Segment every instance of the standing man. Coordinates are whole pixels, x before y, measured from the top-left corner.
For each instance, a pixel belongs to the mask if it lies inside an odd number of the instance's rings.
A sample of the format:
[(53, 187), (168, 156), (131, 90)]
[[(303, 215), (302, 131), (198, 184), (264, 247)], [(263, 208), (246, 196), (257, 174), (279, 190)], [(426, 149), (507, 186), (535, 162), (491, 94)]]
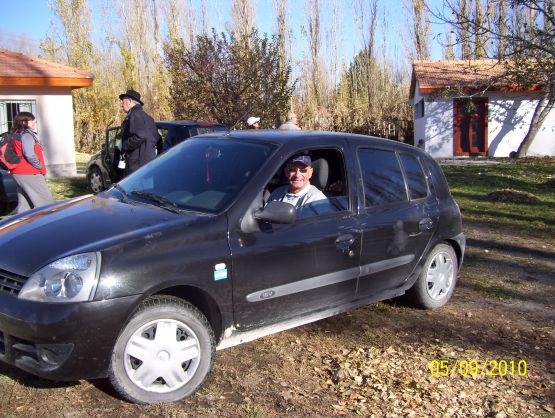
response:
[(286, 118), (286, 122), (282, 124), (277, 128), (280, 130), (301, 130), (301, 128), (296, 124), (298, 123), (297, 116), (293, 111), (289, 111)]
[(140, 99), (140, 94), (133, 90), (128, 90), (126, 93), (119, 95), (122, 108), (127, 115), (122, 124), (122, 150), (126, 155), (126, 175), (130, 174), (156, 157), (156, 144), (158, 140), (158, 132), (153, 118), (143, 110), (143, 103)]

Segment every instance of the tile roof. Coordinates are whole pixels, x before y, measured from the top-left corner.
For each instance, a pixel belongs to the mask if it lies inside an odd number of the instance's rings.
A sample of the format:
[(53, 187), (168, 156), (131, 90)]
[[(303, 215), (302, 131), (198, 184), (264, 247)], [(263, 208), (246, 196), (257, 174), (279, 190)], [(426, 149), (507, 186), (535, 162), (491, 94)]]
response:
[(410, 98), (413, 98), (415, 94), (416, 82), (418, 80), (420, 93), (424, 94), (438, 92), (450, 89), (455, 89), (467, 91), (492, 90), (512, 90), (510, 91), (526, 90), (526, 88), (515, 84), (500, 77), (504, 72), (504, 67), (495, 60), (467, 60), (463, 61), (414, 61), (410, 92)]
[(68, 66), (25, 55), (0, 48), (0, 85), (15, 85), (58, 86), (83, 87), (92, 85), (94, 77), (93, 74)]

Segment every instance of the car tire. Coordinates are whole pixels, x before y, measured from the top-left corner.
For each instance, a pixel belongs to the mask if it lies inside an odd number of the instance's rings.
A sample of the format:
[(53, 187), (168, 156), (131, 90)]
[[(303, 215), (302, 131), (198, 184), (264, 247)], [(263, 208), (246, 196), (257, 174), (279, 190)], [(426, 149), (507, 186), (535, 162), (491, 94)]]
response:
[(101, 170), (97, 167), (91, 167), (88, 173), (87, 178), (87, 183), (90, 191), (94, 193), (98, 193), (105, 190), (104, 179)]
[(413, 306), (425, 309), (431, 309), (440, 307), (446, 304), (452, 296), (457, 281), (458, 267), (458, 261), (455, 252), (451, 246), (443, 243), (435, 246), (432, 251), (428, 254), (423, 268), (417, 280), (411, 289), (407, 293), (404, 299)]
[(141, 304), (121, 332), (116, 342), (110, 362), (109, 378), (116, 391), (125, 399), (135, 403), (145, 404), (173, 402), (192, 395), (205, 381), (213, 366), (215, 355), (215, 338), (211, 327), (205, 316), (191, 304), (178, 298), (167, 296), (155, 296), (147, 299)]

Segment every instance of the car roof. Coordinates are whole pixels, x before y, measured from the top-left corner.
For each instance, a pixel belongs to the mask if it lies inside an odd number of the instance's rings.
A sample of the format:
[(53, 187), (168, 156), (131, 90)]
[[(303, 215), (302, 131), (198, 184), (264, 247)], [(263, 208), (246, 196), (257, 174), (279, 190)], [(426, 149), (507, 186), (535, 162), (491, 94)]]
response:
[(372, 144), (376, 146), (391, 146), (398, 147), (418, 153), (419, 149), (411, 145), (396, 141), (372, 136), (342, 132), (291, 130), (280, 130), (272, 129), (270, 130), (242, 130), (228, 131), (225, 135), (220, 132), (216, 132), (203, 135), (213, 137), (224, 137), (241, 140), (249, 140), (279, 143), (283, 145), (290, 142), (294, 142), (298, 145), (299, 142), (306, 142), (309, 147), (313, 139), (316, 142), (329, 142), (332, 146), (336, 140), (343, 139), (352, 142)]
[(225, 125), (215, 122), (202, 121), (192, 120), (178, 120), (174, 121), (157, 121), (155, 125), (164, 127), (187, 126), (196, 126), (201, 125), (212, 126), (225, 127)]

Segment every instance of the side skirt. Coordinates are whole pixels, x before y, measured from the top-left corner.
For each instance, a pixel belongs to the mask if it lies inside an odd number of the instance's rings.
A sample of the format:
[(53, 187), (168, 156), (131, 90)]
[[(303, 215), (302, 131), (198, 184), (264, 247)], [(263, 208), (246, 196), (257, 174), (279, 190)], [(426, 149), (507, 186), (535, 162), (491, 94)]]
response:
[(227, 328), (222, 339), (216, 348), (218, 350), (228, 348), (260, 338), (283, 331), (323, 319), (364, 306), (368, 305), (372, 303), (400, 296), (405, 293), (406, 288), (401, 288), (379, 294), (372, 297), (360, 299), (348, 303), (325, 309), (281, 322), (274, 324), (247, 331), (239, 331), (234, 327)]

